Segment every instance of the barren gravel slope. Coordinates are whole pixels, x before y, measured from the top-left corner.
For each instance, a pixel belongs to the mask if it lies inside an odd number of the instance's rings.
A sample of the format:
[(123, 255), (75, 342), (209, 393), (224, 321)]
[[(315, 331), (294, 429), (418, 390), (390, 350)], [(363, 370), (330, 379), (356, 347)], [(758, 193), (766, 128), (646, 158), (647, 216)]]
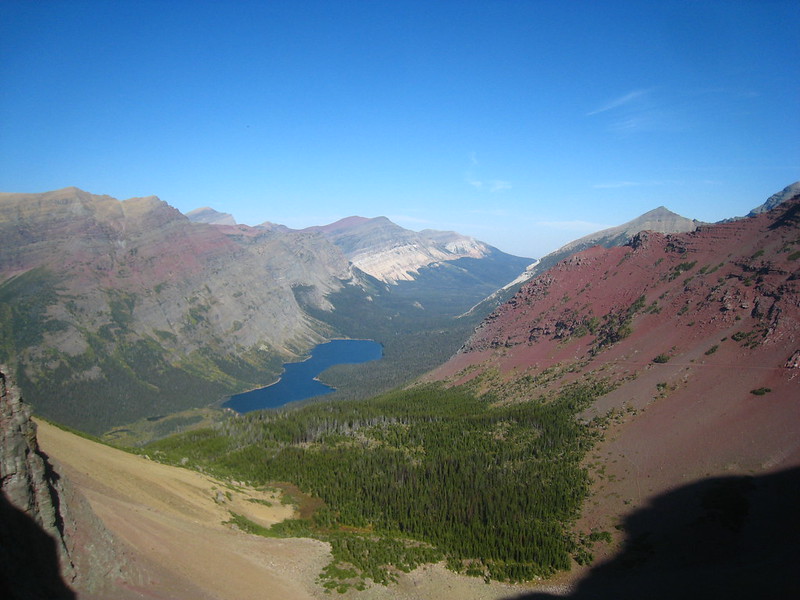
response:
[[(128, 590), (131, 597), (231, 600), (263, 599), (267, 589), (271, 598), (300, 599), (314, 598), (313, 581), (329, 557), (326, 545), (313, 540), (301, 539), (284, 540), (260, 538), (237, 531), (223, 524), (231, 509), (267, 526), (291, 515), (293, 509), (276, 503), (271, 507), (245, 501), (247, 497), (267, 499), (267, 494), (250, 489), (240, 492), (195, 472), (163, 465), (75, 436), (40, 421), (39, 438), (41, 446), (56, 464), (56, 468), (72, 480), (110, 530), (129, 546), (134, 559), (151, 575), (149, 580), (118, 582), (121, 592)], [(218, 502), (218, 492), (222, 492), (225, 501)]]

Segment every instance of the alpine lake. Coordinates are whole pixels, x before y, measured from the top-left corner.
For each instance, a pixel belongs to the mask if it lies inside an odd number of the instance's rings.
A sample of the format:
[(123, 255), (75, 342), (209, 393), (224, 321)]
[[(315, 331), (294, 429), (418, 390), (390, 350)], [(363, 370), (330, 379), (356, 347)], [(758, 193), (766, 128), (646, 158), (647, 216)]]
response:
[(332, 393), (335, 389), (319, 381), (318, 376), (327, 369), (333, 366), (343, 364), (356, 364), (379, 360), (382, 356), (382, 345), (371, 340), (340, 339), (317, 345), (312, 351), (309, 358), (300, 362), (285, 363), (283, 373), (278, 381), (268, 386), (231, 396), (223, 405), (239, 413), (245, 413), (256, 410), (277, 408), (286, 404)]

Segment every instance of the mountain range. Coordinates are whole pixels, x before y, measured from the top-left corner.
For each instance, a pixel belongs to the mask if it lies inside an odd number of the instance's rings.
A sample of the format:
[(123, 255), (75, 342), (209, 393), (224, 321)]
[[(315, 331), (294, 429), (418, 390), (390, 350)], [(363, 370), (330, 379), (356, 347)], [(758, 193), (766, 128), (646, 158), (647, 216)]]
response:
[(534, 259), (511, 256), (475, 239), (452, 232), (407, 230), (384, 218), (349, 217), (328, 225), (295, 230), (268, 222), (253, 227), (236, 223), (231, 215), (206, 207), (184, 215), (155, 196), (121, 201), (71, 188), (40, 194), (0, 194), (0, 232), (6, 242), (0, 252), (0, 358), (8, 363), (39, 414), (97, 433), (138, 420), (206, 405), (238, 392), (270, 383), (279, 375), (282, 363), (305, 355), (314, 345), (335, 337), (366, 337), (384, 344), (386, 359), (369, 369), (345, 369), (333, 382), (342, 394), (359, 394), (352, 382), (371, 393), (406, 382), (452, 355), (475, 325), (527, 279), (546, 270), (558, 260), (593, 245), (621, 245), (642, 229), (667, 232), (691, 231), (699, 225), (661, 207), (623, 225), (581, 238), (534, 263)]
[[(452, 232), (425, 230), (417, 233), (400, 227), (384, 217), (369, 219), (361, 217), (350, 217), (325, 226), (309, 228), (303, 231), (318, 231), (340, 248), (355, 266), (377, 279), (387, 283), (395, 283), (399, 281), (414, 281), (422, 268), (440, 267), (462, 258), (482, 259), (501, 252), (477, 240)], [(516, 262), (517, 271), (522, 263)], [(525, 259), (529, 264), (533, 259)]]
[(282, 363), (302, 356), (318, 343), (336, 337), (370, 337), (387, 345), (388, 366), (396, 372), (390, 383), (423, 372), (423, 363), (410, 369), (391, 362), (392, 346), (401, 342), (396, 329), (416, 333), (447, 328), (455, 315), (516, 276), (532, 259), (510, 256), (472, 239), (450, 233), (406, 231), (384, 218), (353, 218), (325, 227), (293, 232), (287, 228), (230, 224), (233, 219), (208, 210), (194, 211), (194, 221), (155, 197), (121, 200), (68, 188), (43, 194), (0, 194), (0, 232), (5, 240), (0, 256), (0, 312), (2, 327), (2, 358), (12, 366), (31, 403), (45, 416), (98, 433), (114, 425), (208, 404), (232, 393), (270, 383), (280, 372)]
[[(425, 323), (406, 337), (410, 343), (442, 341), (434, 333), (493, 284), (481, 276), (505, 256), (490, 247), (486, 256), (441, 257), (451, 239), (450, 256), (471, 251), (458, 234), (418, 234), (433, 241), (425, 266), (383, 270), (384, 278), (368, 274), (351, 260), (364, 247), (380, 248), (379, 237), (394, 227), (382, 219), (353, 218), (311, 232), (193, 222), (155, 197), (120, 201), (70, 188), (40, 195), (0, 194), (0, 230), (8, 243), (0, 253), (3, 359), (15, 365), (0, 368), (0, 513), (0, 592), (27, 589), (46, 598), (74, 598), (64, 579), (86, 598), (107, 597), (109, 581), (126, 598), (144, 589), (153, 597), (169, 598), (159, 581), (206, 594), (167, 561), (156, 565), (153, 540), (168, 544), (164, 499), (140, 509), (127, 499), (126, 473), (94, 475), (89, 445), (68, 457), (64, 445), (70, 434), (48, 432), (55, 464), (36, 445), (36, 433), (12, 379), (34, 392), (35, 409), (100, 432), (114, 423), (191, 405), (186, 392), (199, 394), (195, 404), (240, 385), (258, 372), (328, 336), (374, 329), (388, 340), (414, 320)], [(797, 402), (800, 371), (800, 197), (791, 185), (772, 208), (724, 223), (695, 225), (683, 233), (606, 233), (622, 245), (595, 245), (570, 255), (518, 287), (511, 297), (482, 318), (454, 355), (422, 379), (489, 395), (498, 408), (545, 401), (559, 390), (591, 383), (606, 391), (579, 414), (600, 435), (584, 461), (593, 487), (575, 530), (611, 533), (594, 567), (575, 570), (570, 594), (572, 598), (609, 597), (793, 597), (800, 589), (793, 575), (800, 529), (792, 510), (800, 498), (800, 406)], [(240, 481), (206, 504), (265, 502)], [(400, 580), (413, 597), (438, 598), (453, 582), (433, 590), (419, 573)], [(468, 281), (477, 282), (467, 298), (451, 304), (446, 292)], [(480, 597), (531, 594), (531, 589), (493, 587)], [(224, 542), (234, 556), (249, 537), (237, 530)], [(340, 437), (369, 452), (359, 431), (344, 429)], [(492, 421), (491, 439), (501, 440), (512, 424)], [(145, 532), (124, 525), (141, 514), (151, 515)], [(61, 472), (60, 457), (80, 483), (78, 494)], [(104, 512), (103, 524), (81, 497), (86, 493)], [(372, 240), (345, 235), (350, 226), (374, 233)], [(398, 256), (406, 257), (410, 236), (400, 236)], [(283, 318), (296, 319), (294, 325), (267, 331)], [(235, 591), (215, 589), (214, 598), (235, 598)], [(286, 587), (303, 568), (275, 580)], [(380, 329), (388, 314), (397, 323)], [(287, 545), (273, 547), (276, 561)], [(201, 514), (195, 499), (186, 508)], [(675, 218), (657, 209), (657, 218)], [(530, 598), (553, 598), (534, 591)]]

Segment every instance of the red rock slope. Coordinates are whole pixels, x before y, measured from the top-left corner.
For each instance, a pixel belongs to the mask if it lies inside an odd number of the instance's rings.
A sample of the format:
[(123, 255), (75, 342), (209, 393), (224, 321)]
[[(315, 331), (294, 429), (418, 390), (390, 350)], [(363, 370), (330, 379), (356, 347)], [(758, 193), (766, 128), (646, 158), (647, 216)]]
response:
[[(595, 482), (595, 496), (587, 505), (583, 525), (607, 527), (617, 518), (665, 491), (713, 475), (770, 473), (800, 465), (800, 199), (796, 198), (765, 214), (724, 224), (704, 226), (694, 232), (669, 236), (645, 231), (625, 247), (589, 249), (562, 262), (529, 283), (487, 319), (458, 354), (431, 377), (459, 383), (492, 372), (509, 381), (524, 376), (539, 383), (536, 393), (585, 377), (607, 378), (619, 384), (614, 391), (599, 399), (586, 416), (616, 410), (605, 439), (589, 460)], [(507, 397), (510, 402), (527, 398)]]

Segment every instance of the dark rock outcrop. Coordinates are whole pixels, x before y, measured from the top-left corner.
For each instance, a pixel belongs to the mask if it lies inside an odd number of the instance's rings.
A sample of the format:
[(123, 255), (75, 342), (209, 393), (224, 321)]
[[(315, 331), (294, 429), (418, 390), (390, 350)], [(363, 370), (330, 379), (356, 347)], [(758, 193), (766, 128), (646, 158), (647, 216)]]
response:
[(61, 511), (58, 478), (37, 446), (35, 424), (31, 421), (29, 409), (21, 402), (19, 392), (6, 378), (7, 369), (3, 367), (0, 373), (0, 480), (0, 588), (3, 598), (75, 598), (65, 581), (75, 579), (75, 570), (63, 538), (64, 518)]
[(101, 598), (116, 581), (132, 579), (131, 570), (120, 547), (91, 509), (88, 504), (56, 470), (38, 446), (35, 423), (31, 419), (30, 409), (22, 400), (19, 391), (7, 375), (8, 369), (0, 364), (0, 597), (7, 599), (39, 599), (56, 600), (77, 598), (76, 591), (86, 598)]

